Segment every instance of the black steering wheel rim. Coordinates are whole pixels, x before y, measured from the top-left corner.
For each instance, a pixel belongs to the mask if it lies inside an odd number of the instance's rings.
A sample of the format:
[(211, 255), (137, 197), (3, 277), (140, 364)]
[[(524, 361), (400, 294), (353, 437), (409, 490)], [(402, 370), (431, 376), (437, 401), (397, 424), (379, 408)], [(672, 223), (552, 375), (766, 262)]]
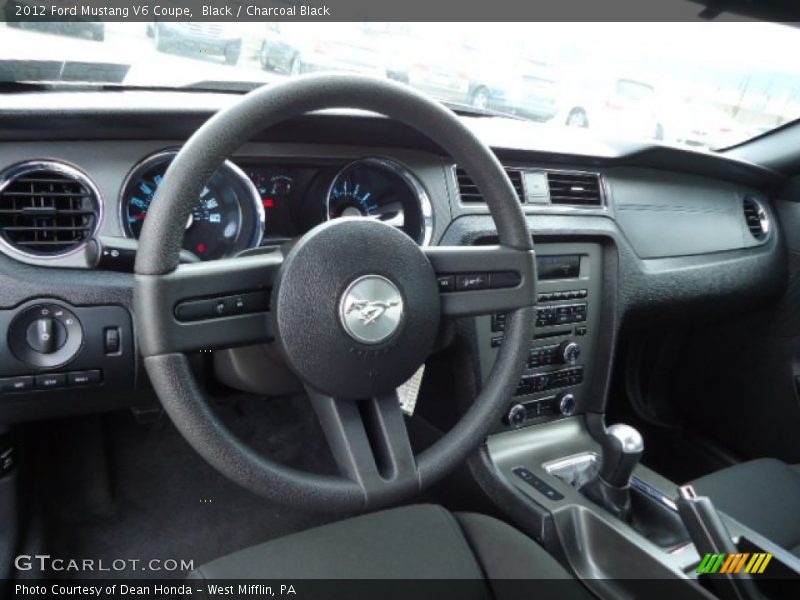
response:
[[(275, 501), (329, 509), (357, 510), (394, 502), (424, 488), (457, 466), (482, 442), (505, 409), (525, 365), (534, 321), (535, 272), (532, 238), (513, 188), (496, 156), (462, 124), (450, 110), (407, 87), (392, 82), (351, 75), (314, 75), (260, 88), (211, 118), (189, 139), (172, 162), (152, 204), (141, 234), (135, 266), (134, 310), (137, 335), (148, 375), (166, 410), (181, 433), (204, 458), (226, 476), (254, 492)], [(486, 269), (513, 270), (519, 278), (518, 284), (505, 293), (479, 292), (468, 298), (462, 293), (443, 298), (443, 312), (457, 316), (499, 311), (507, 312), (505, 339), (494, 366), (474, 404), (445, 436), (414, 458), (406, 477), (394, 477), (391, 469), (365, 482), (359, 469), (341, 476), (319, 475), (298, 471), (260, 456), (231, 435), (212, 410), (207, 398), (195, 381), (184, 351), (187, 324), (175, 324), (171, 303), (188, 276), (221, 280), (211, 263), (178, 269), (184, 224), (204, 184), (217, 168), (256, 132), (305, 113), (335, 108), (360, 109), (384, 115), (413, 127), (437, 142), (473, 179), (483, 195), (496, 224), (500, 246), (476, 252), (452, 253), (429, 250), (427, 254), (437, 273), (465, 271), (476, 256), (486, 257)], [(331, 414), (331, 421), (341, 425), (344, 412), (331, 398), (311, 392), (319, 415)], [(232, 271), (249, 268), (258, 258), (230, 263)], [(380, 428), (391, 429), (398, 424), (394, 415), (388, 424), (378, 418)], [(391, 399), (375, 400), (384, 407), (393, 405)], [(275, 271), (275, 285), (280, 279), (280, 271)], [(214, 286), (203, 284), (198, 289), (207, 290)], [(165, 341), (175, 329), (172, 341)]]

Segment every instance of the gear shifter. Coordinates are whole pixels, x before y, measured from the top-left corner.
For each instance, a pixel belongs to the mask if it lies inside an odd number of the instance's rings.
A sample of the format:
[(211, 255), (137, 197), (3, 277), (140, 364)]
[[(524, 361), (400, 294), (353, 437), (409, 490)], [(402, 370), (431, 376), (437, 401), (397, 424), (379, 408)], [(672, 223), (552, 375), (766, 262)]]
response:
[(615, 424), (605, 430), (605, 437), (602, 443), (601, 465), (598, 474), (591, 480), (581, 487), (580, 491), (588, 498), (624, 521), (629, 521), (631, 513), (631, 502), (629, 485), (631, 476), (642, 455), (644, 447), (642, 436), (635, 428), (624, 424)]

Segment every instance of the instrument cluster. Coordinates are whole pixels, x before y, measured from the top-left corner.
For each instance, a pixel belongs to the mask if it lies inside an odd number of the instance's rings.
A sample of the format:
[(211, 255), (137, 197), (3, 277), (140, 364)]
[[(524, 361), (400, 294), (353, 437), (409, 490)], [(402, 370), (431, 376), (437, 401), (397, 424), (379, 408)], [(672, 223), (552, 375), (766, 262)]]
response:
[[(183, 247), (202, 261), (230, 257), (257, 246), (281, 244), (298, 237), (319, 223), (342, 217), (375, 219), (397, 227), (421, 245), (429, 243), (432, 230), (432, 207), (424, 187), (408, 169), (394, 160), (370, 157), (348, 163), (239, 158), (225, 162), (206, 184), (186, 224)], [(139, 163), (126, 178), (120, 204), (121, 225), (127, 237), (138, 238), (149, 208), (177, 151), (170, 150), (155, 154)]]

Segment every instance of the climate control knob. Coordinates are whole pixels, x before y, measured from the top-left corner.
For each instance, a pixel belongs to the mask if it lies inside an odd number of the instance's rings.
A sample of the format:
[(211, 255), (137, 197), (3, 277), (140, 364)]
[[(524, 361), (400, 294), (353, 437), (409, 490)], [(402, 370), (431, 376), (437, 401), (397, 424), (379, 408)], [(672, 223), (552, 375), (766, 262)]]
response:
[(518, 427), (523, 424), (527, 417), (527, 410), (523, 404), (518, 403), (513, 405), (512, 405), (507, 414), (505, 419), (507, 424), (513, 427)]
[(574, 414), (575, 408), (576, 403), (574, 395), (570, 393), (561, 393), (557, 398), (557, 402), (558, 408), (561, 414), (565, 416), (570, 416)]
[(559, 346), (557, 355), (563, 364), (575, 364), (581, 353), (581, 348), (576, 342), (566, 341)]

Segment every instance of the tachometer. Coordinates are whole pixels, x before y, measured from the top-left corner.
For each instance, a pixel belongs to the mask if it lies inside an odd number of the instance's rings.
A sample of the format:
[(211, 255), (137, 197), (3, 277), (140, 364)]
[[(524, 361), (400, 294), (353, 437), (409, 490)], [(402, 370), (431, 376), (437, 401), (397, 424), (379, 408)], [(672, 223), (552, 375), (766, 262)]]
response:
[[(232, 256), (241, 251), (258, 245), (263, 234), (264, 211), (258, 192), (250, 179), (236, 166), (227, 160), (207, 183), (202, 192), (187, 221), (183, 247), (203, 260), (210, 260)], [(121, 203), (122, 226), (127, 236), (138, 238), (151, 203), (168, 167), (176, 153), (172, 151), (166, 151), (150, 157), (133, 169), (124, 186)]]
[(401, 229), (419, 244), (428, 244), (432, 231), (432, 209), (428, 197), (420, 183), (406, 168), (393, 161), (374, 158), (367, 158), (349, 164), (336, 175), (329, 189), (326, 205), (327, 219), (343, 217), (359, 217), (376, 219)]

